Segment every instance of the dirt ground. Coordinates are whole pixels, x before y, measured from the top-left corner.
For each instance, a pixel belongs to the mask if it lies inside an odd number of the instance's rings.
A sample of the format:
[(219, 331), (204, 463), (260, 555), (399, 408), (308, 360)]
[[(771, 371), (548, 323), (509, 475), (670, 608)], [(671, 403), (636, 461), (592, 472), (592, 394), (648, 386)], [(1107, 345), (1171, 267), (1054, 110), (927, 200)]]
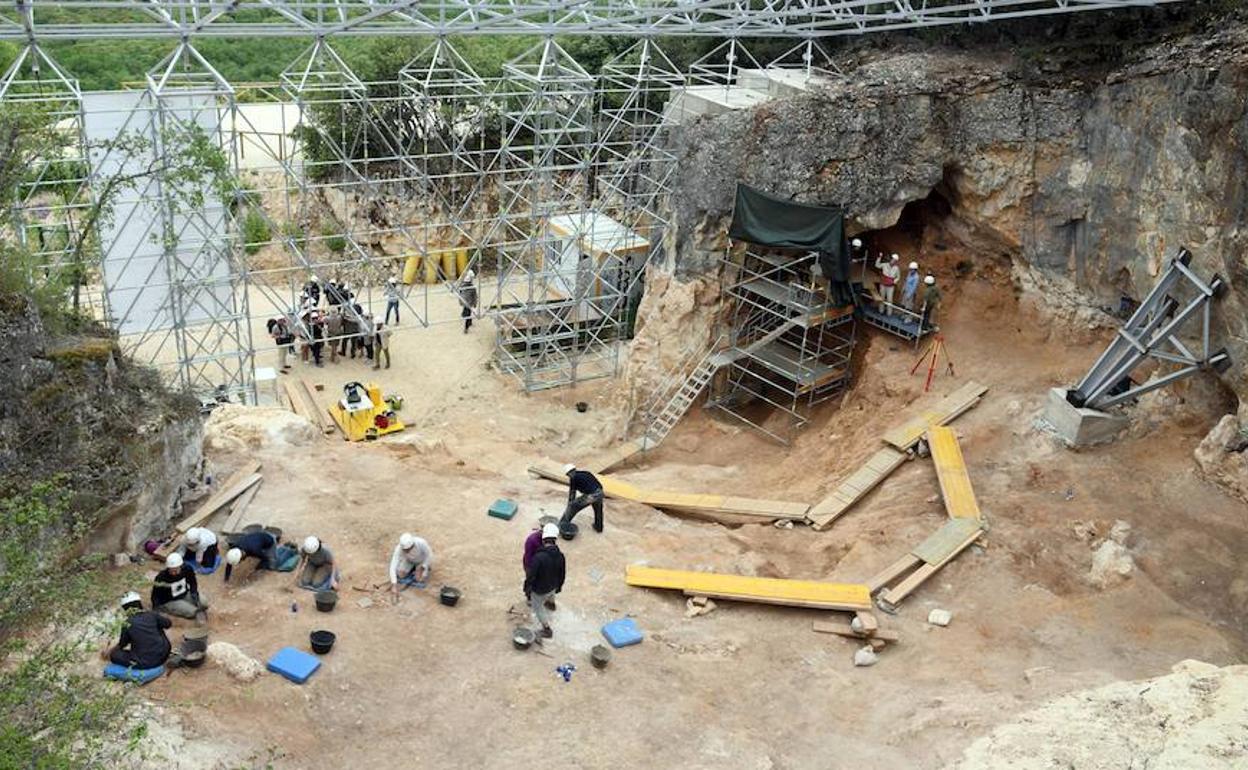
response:
[[(396, 336), (393, 368), (377, 373), (384, 390), (403, 393), (409, 430), (374, 444), (350, 445), (333, 436), (304, 446), (258, 448), (265, 480), (246, 518), (282, 527), (290, 538), (316, 533), (335, 552), (343, 570), (341, 601), (333, 614), (316, 613), (310, 592), (289, 589), (290, 574), (259, 573), (226, 589), (219, 575), (204, 579), (213, 641), (229, 641), (261, 661), (287, 644), (306, 649), (309, 630), (333, 629), (339, 641), (310, 681), (300, 687), (270, 674), (241, 685), (212, 664), (154, 682), (141, 693), (178, 718), (188, 742), (212, 745), (222, 767), (271, 760), (276, 767), (428, 767), (937, 768), (958, 760), (969, 743), (1018, 712), (1074, 690), (1165, 673), (1189, 657), (1220, 665), (1243, 662), (1248, 651), (1248, 523), (1243, 505), (1196, 477), (1190, 451), (1220, 415), (1201, 410), (1196, 390), (1153, 428), (1094, 451), (1071, 452), (1032, 427), (1048, 387), (1072, 382), (1095, 357), (1102, 340), (1053, 328), (1024, 311), (1003, 281), (982, 275), (951, 286), (943, 323), (957, 376), (940, 373), (929, 395), (909, 370), (918, 353), (897, 340), (866, 331), (860, 378), (841, 404), (829, 402), (789, 448), (694, 409), (662, 447), (618, 474), (648, 486), (816, 502), (878, 446), (880, 433), (972, 378), (991, 387), (982, 404), (955, 422), (977, 495), (991, 526), (985, 545), (964, 552), (880, 623), (901, 635), (872, 668), (852, 666), (853, 642), (810, 630), (817, 611), (721, 602), (712, 614), (689, 619), (678, 593), (627, 587), (622, 576), (628, 563), (779, 577), (862, 581), (938, 528), (944, 517), (931, 460), (914, 459), (826, 532), (755, 525), (736, 527), (674, 517), (640, 505), (608, 500), (606, 531), (563, 544), (569, 571), (545, 654), (514, 651), (509, 638), (522, 602), (521, 543), (540, 515), (560, 513), (565, 491), (525, 473), (534, 458), (574, 461), (616, 439), (618, 384), (607, 381), (529, 395), (487, 367), (492, 333), (488, 323), (466, 336), (452, 323)], [(431, 588), (407, 591), (396, 605), (370, 587), (385, 580), (390, 551), (403, 530), (428, 538), (437, 556)], [(1128, 521), (1135, 571), (1119, 586), (1098, 590), (1087, 579), (1094, 551), (1116, 520)], [(632, 615), (647, 635), (643, 644), (617, 651), (606, 671), (592, 669), (587, 656), (603, 622)], [(330, 390), (374, 373), (357, 363), (295, 368)], [(500, 496), (518, 500), (521, 512), (509, 523), (486, 516), (487, 505)], [(436, 602), (439, 585), (458, 586), (465, 596), (453, 610)], [(953, 611), (948, 629), (924, 622), (933, 606)], [(217, 475), (230, 472), (245, 456), (213, 455)], [(578, 668), (566, 684), (554, 670), (567, 661)]]

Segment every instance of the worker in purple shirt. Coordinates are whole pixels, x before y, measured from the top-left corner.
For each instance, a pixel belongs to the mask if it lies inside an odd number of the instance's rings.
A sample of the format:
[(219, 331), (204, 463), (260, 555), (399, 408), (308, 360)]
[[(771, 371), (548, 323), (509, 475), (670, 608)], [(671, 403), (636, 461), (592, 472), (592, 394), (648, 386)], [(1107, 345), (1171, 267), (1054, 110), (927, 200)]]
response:
[[(524, 550), (522, 562), (526, 574), (528, 573), (533, 557), (541, 548), (543, 544), (542, 537), (542, 525), (537, 523), (526, 538), (524, 544)], [(552, 598), (547, 600), (545, 604), (548, 609), (555, 610), (556, 606), (554, 599)]]

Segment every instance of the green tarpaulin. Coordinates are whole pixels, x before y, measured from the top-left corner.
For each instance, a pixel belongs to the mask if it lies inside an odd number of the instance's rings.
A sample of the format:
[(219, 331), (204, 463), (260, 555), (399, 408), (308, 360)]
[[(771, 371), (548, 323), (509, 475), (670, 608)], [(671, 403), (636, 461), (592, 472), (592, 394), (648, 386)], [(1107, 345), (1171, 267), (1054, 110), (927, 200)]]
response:
[(848, 266), (843, 234), (843, 212), (839, 208), (803, 204), (777, 198), (739, 183), (736, 189), (736, 199), (729, 235), (732, 239), (770, 247), (813, 250), (820, 252), (820, 263), (829, 279), (847, 280)]

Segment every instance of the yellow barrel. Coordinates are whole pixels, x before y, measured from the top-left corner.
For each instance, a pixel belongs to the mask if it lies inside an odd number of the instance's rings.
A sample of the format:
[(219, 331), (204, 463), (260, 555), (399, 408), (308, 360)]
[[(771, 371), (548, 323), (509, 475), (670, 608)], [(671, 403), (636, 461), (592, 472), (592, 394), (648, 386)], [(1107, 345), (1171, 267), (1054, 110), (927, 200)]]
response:
[(452, 280), (456, 278), (458, 274), (456, 270), (456, 249), (447, 249), (441, 253), (441, 263), (444, 280)]
[(423, 261), (424, 269), (424, 282), (428, 284), (433, 284), (438, 282), (438, 256), (434, 253), (427, 253)]
[(408, 256), (405, 264), (402, 277), (403, 284), (408, 285), (413, 284), (416, 280), (420, 263), (420, 259), (419, 255)]
[(462, 275), (467, 268), (469, 259), (469, 250), (466, 248), (461, 248), (456, 250), (456, 259), (457, 275)]

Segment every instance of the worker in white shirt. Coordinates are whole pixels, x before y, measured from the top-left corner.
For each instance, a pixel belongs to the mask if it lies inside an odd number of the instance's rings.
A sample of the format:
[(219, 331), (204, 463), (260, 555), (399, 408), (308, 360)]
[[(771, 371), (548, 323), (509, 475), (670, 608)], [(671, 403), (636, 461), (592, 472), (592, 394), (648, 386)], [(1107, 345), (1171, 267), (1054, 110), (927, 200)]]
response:
[(200, 573), (209, 573), (215, 570), (219, 557), (219, 551), (218, 540), (215, 534), (206, 528), (198, 527), (191, 527), (186, 533), (178, 551), (188, 566)]
[(881, 253), (875, 262), (875, 266), (880, 272), (882, 277), (880, 285), (881, 294), (885, 304), (884, 311), (891, 316), (896, 284), (900, 276), (899, 255), (894, 252), (886, 262)]
[(426, 540), (409, 533), (403, 533), (393, 552), (389, 568), (389, 576), (392, 592), (397, 595), (403, 586), (426, 583), (431, 572), (433, 557), (431, 548)]

